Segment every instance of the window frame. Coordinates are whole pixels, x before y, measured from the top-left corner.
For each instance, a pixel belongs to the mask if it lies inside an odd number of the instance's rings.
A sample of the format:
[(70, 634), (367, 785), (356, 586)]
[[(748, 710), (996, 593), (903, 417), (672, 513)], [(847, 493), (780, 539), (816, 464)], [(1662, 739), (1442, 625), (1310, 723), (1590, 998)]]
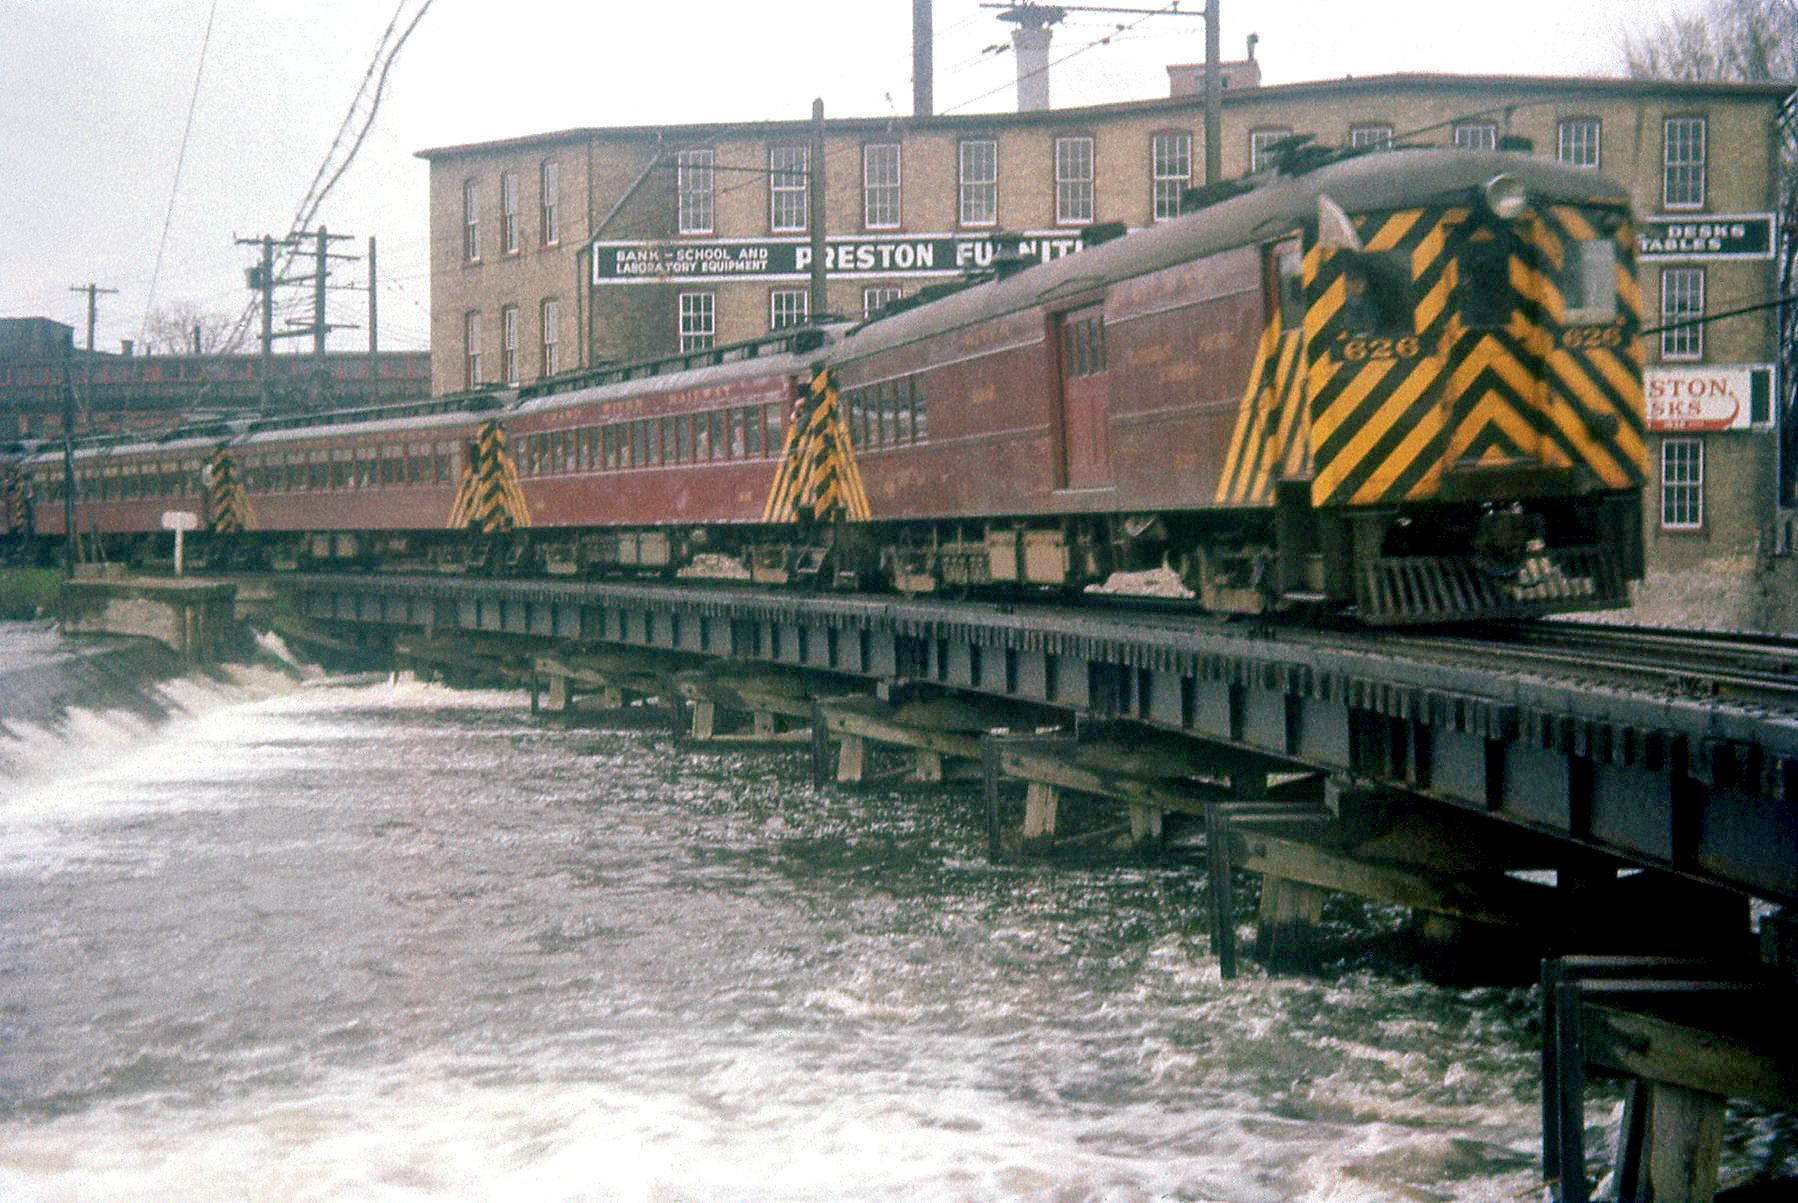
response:
[[(1556, 129), (1556, 162), (1581, 169), (1600, 170), (1602, 165), (1602, 119), (1590, 116), (1574, 116), (1558, 119)], [(1586, 162), (1570, 153), (1570, 149), (1583, 144), (1584, 137), (1576, 139), (1569, 136), (1576, 131), (1590, 133), (1591, 161)]]
[[(1705, 440), (1700, 437), (1667, 437), (1662, 439), (1660, 455), (1660, 499), (1658, 513), (1659, 526), (1661, 530), (1684, 532), (1704, 530)], [(1695, 452), (1691, 457), (1678, 465), (1679, 475), (1675, 478), (1669, 475), (1670, 453), (1676, 450)], [(1669, 514), (1676, 509), (1680, 512), (1680, 520), (1674, 520)], [(1688, 508), (1691, 516), (1688, 520), (1684, 515)]]
[[(1705, 311), (1707, 285), (1706, 272), (1704, 266), (1679, 265), (1663, 267), (1661, 274), (1661, 318), (1663, 326), (1689, 318), (1703, 318)], [(1702, 323), (1660, 330), (1660, 358), (1667, 362), (1690, 362), (1702, 360), (1704, 356), (1704, 327)], [(1690, 308), (1685, 303), (1690, 292), (1684, 285), (1695, 281), (1696, 304)], [(1675, 279), (1683, 283), (1677, 293), (1668, 286)]]
[(1262, 126), (1249, 131), (1249, 174), (1254, 174), (1267, 169), (1272, 164), (1265, 162), (1267, 146), (1293, 136), (1292, 126)]
[[(1053, 157), (1055, 208), (1055, 225), (1060, 226), (1085, 226), (1094, 224), (1096, 216), (1096, 144), (1093, 135), (1070, 134), (1055, 137)], [(1083, 162), (1071, 152), (1083, 150)], [(1084, 175), (1077, 173), (1084, 166)], [(1083, 199), (1084, 205), (1075, 204)]]
[[(1479, 150), (1493, 150), (1497, 148), (1498, 134), (1498, 122), (1487, 120), (1472, 120), (1454, 123), (1451, 135), (1451, 144), (1457, 148)], [(1463, 134), (1477, 134), (1478, 138), (1464, 138)]]
[[(1708, 118), (1702, 115), (1687, 114), (1663, 117), (1663, 159), (1662, 203), (1665, 210), (1703, 210), (1708, 204)], [(1673, 158), (1674, 140), (1674, 126), (1689, 127), (1697, 131), (1697, 155), (1695, 160), (1682, 159), (1677, 161)], [(1693, 200), (1673, 200), (1672, 193), (1676, 171), (1695, 172), (1695, 176), (1686, 178), (1687, 184), (1695, 178), (1697, 199)]]
[(677, 295), (677, 336), (681, 353), (711, 349), (716, 343), (716, 292), (706, 291), (683, 291)]
[[(804, 325), (809, 319), (809, 288), (776, 288), (769, 291), (769, 330), (773, 331)], [(788, 312), (782, 317), (783, 301)]]
[(559, 343), (560, 307), (559, 298), (543, 298), (539, 304), (540, 334), (540, 375), (545, 378), (559, 373)]
[[(992, 138), (963, 138), (957, 142), (958, 226), (973, 228), (991, 228), (997, 225), (999, 174), (998, 141)], [(984, 147), (990, 151), (990, 179), (970, 178), (969, 150), (974, 147)], [(970, 198), (984, 196), (987, 201), (987, 217), (970, 216)], [(973, 166), (983, 165), (977, 162)]]
[(560, 165), (558, 160), (545, 160), (540, 166), (540, 220), (541, 244), (546, 247), (560, 246)]
[[(863, 222), (866, 229), (899, 229), (902, 223), (903, 152), (900, 142), (877, 142), (864, 144), (862, 150)], [(877, 152), (890, 152), (890, 163), (876, 163)], [(876, 179), (876, 171), (883, 175), (890, 164), (891, 179)]]
[(715, 229), (715, 175), (716, 153), (714, 148), (690, 148), (676, 153), (676, 198), (677, 232), (682, 235), (711, 234)]
[(514, 170), (502, 171), (500, 178), (501, 208), (500, 234), (501, 238), (501, 254), (506, 255), (517, 255), (521, 248), (519, 210), (519, 193), (518, 172)]
[(515, 304), (500, 306), (501, 346), (500, 351), (501, 383), (509, 386), (519, 385), (519, 340), (520, 330), (519, 307)]
[[(1151, 220), (1156, 223), (1179, 216), (1182, 196), (1191, 185), (1193, 165), (1192, 133), (1185, 130), (1163, 130), (1152, 132), (1150, 138)], [(1170, 139), (1178, 149), (1171, 155), (1163, 154), (1163, 146)], [(1175, 171), (1180, 161), (1184, 164), (1184, 172)]]
[(1372, 148), (1376, 150), (1391, 150), (1395, 131), (1391, 123), (1371, 122), (1350, 124), (1348, 146), (1352, 149)]
[[(810, 222), (809, 201), (810, 146), (803, 144), (783, 144), (768, 146), (769, 228), (771, 233), (803, 233), (808, 231)], [(796, 206), (797, 219), (792, 215)]]
[(865, 321), (875, 317), (879, 311), (902, 296), (902, 288), (894, 285), (868, 285), (863, 287), (863, 316)]
[(471, 390), (481, 387), (485, 383), (482, 379), (482, 329), (481, 314), (477, 309), (464, 312), (463, 331), (464, 353), (464, 387)]
[(463, 183), (463, 263), (478, 263), (481, 259), (479, 208), (479, 178), (469, 177)]

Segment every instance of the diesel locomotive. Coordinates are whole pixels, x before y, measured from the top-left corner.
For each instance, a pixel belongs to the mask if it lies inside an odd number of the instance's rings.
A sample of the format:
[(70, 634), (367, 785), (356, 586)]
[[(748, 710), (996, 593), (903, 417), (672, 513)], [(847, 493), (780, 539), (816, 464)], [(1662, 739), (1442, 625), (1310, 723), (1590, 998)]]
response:
[[(1377, 624), (1454, 621), (1622, 606), (1642, 568), (1641, 496), (1645, 461), (1639, 297), (1627, 192), (1594, 173), (1512, 153), (1420, 148), (1345, 155), (1294, 145), (1278, 169), (1195, 194), (1191, 212), (1043, 264), (999, 264), (981, 280), (936, 288), (870, 321), (781, 331), (762, 340), (362, 413), (270, 419), (76, 448), (76, 533), (148, 546), (166, 509), (205, 510), (201, 554), (242, 564), (606, 575), (723, 569), (761, 582), (911, 591), (1082, 588), (1120, 570), (1165, 565), (1212, 611), (1240, 613), (1325, 609)], [(63, 534), (61, 446), (20, 455), (17, 516), (42, 537)]]

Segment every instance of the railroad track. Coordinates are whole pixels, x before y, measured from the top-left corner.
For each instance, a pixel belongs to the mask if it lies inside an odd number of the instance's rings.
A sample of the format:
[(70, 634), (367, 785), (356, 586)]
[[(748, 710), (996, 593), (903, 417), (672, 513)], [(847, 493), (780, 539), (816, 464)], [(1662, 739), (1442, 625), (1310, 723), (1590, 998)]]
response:
[[(1496, 622), (1460, 627), (1370, 628), (1345, 620), (1333, 627), (1306, 626), (1287, 620), (1259, 620), (1206, 613), (1190, 599), (1123, 593), (1088, 593), (1051, 599), (942, 600), (949, 605), (989, 606), (1018, 614), (1037, 613), (1075, 619), (1122, 618), (1159, 628), (1253, 631), (1281, 642), (1345, 648), (1439, 662), (1446, 666), (1491, 665), (1496, 657), (1508, 668), (1540, 677), (1613, 683), (1619, 687), (1682, 698), (1711, 698), (1798, 712), (1798, 637), (1689, 631), (1560, 620)], [(699, 578), (660, 583), (695, 589), (756, 589), (745, 582)], [(896, 601), (895, 595), (859, 595), (870, 601)], [(925, 598), (908, 598), (906, 603), (928, 603)]]
[(1560, 621), (1489, 623), (1468, 631), (1369, 632), (1375, 647), (1416, 655), (1444, 656), (1457, 661), (1499, 659), (1519, 671), (1613, 681), (1619, 685), (1687, 698), (1710, 697), (1786, 709), (1798, 708), (1798, 640), (1779, 636), (1678, 631), (1656, 628)]
[[(1798, 636), (1695, 631), (1555, 619), (1496, 622), (1452, 628), (1368, 628), (1347, 624), (1331, 630), (1276, 623), (1267, 628), (1274, 638), (1359, 645), (1371, 650), (1439, 660), (1447, 664), (1490, 663), (1495, 656), (1518, 670), (1542, 675), (1614, 681), (1617, 685), (1683, 697), (1710, 697), (1798, 710)], [(1082, 609), (1138, 614), (1155, 623), (1204, 621), (1240, 626), (1242, 622), (1196, 612), (1192, 601), (1131, 595), (1084, 594)]]

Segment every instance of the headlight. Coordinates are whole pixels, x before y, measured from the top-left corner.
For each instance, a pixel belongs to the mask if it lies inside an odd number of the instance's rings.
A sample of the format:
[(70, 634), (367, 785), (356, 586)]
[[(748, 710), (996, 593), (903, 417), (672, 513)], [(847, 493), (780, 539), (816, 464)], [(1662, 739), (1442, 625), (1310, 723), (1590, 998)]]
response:
[(1505, 220), (1513, 219), (1522, 213), (1529, 203), (1529, 198), (1523, 183), (1516, 177), (1506, 174), (1498, 174), (1481, 186), (1486, 206), (1498, 217)]

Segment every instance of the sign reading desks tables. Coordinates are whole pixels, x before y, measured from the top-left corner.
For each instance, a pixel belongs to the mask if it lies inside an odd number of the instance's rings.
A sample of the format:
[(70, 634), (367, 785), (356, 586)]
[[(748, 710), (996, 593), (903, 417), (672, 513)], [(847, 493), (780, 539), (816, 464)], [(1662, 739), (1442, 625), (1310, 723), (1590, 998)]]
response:
[(1772, 259), (1776, 245), (1774, 216), (1770, 213), (1697, 217), (1642, 217), (1637, 222), (1637, 255), (1643, 259)]
[[(756, 239), (595, 241), (592, 245), (593, 285), (711, 281), (739, 278), (799, 282), (809, 279), (813, 255), (809, 241), (789, 238)], [(826, 275), (838, 277), (951, 277), (992, 266), (1000, 254), (1000, 242), (990, 235), (927, 234), (839, 237), (826, 241)], [(1046, 262), (1080, 250), (1083, 244), (1078, 230), (1026, 232), (1016, 238), (1017, 254), (1026, 259)]]

